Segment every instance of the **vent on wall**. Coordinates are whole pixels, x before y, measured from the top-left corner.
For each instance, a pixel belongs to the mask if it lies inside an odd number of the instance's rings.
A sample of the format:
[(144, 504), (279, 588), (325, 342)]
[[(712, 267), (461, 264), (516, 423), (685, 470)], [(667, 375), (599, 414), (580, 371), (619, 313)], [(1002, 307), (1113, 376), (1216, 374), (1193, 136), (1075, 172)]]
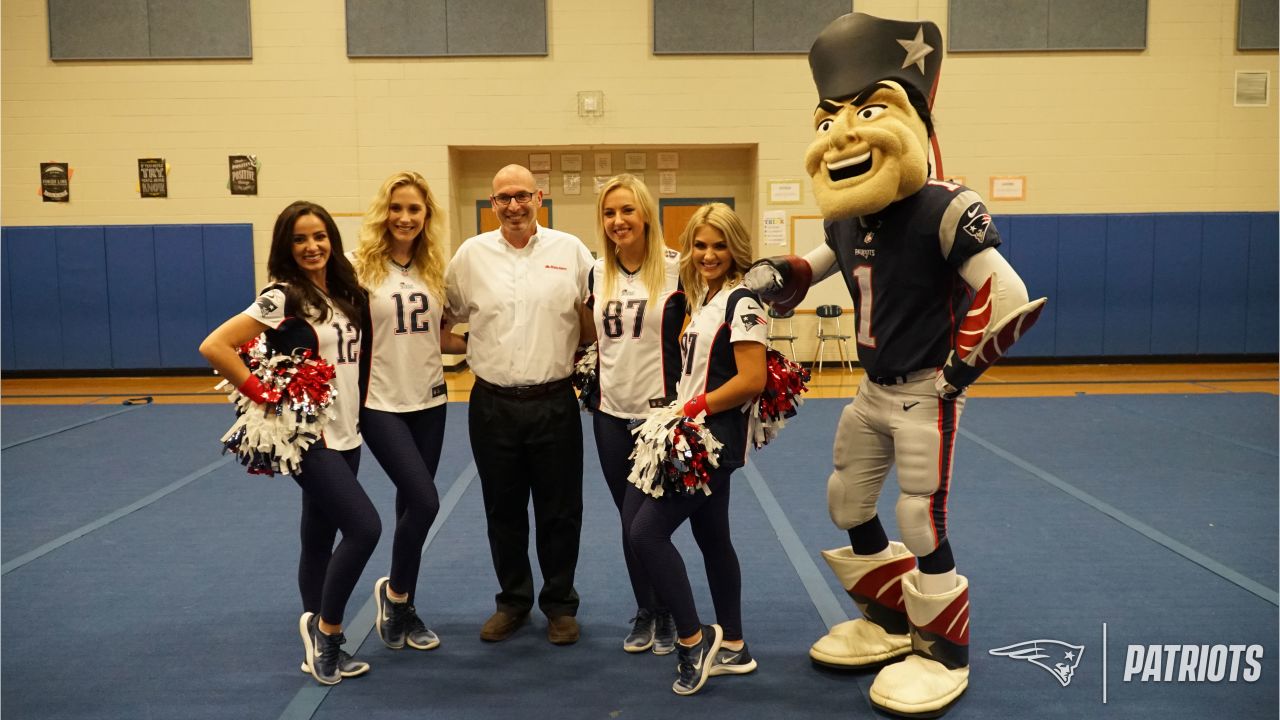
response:
[(1265, 107), (1269, 105), (1269, 71), (1237, 71), (1235, 77), (1235, 100), (1234, 105), (1238, 107)]

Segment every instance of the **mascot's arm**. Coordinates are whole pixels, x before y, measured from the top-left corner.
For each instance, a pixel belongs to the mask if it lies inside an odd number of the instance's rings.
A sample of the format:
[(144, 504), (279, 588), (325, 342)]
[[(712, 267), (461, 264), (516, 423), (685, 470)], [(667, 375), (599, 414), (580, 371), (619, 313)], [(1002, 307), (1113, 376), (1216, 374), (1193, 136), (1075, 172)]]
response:
[(958, 396), (991, 365), (1007, 353), (1008, 349), (1037, 321), (1047, 298), (1041, 298), (1029, 302), (1025, 284), (1005, 259), (993, 248), (988, 248), (970, 258), (959, 269), (960, 275), (976, 294), (955, 338), (955, 344), (935, 382), (939, 396), (950, 399)]
[(824, 243), (802, 257), (794, 256), (777, 256), (760, 260), (753, 264), (744, 277), (744, 285), (756, 293), (777, 312), (784, 313), (795, 308), (804, 298), (809, 287), (832, 275), (838, 269), (834, 251)]

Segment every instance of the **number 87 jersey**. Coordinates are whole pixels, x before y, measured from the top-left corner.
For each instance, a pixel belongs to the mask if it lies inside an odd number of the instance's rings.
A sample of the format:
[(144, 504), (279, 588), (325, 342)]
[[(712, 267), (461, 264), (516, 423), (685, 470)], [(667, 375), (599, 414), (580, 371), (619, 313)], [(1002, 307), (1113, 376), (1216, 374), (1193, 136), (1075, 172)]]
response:
[(680, 358), (679, 337), (685, 314), (686, 300), (678, 280), (678, 254), (664, 248), (664, 285), (651, 295), (640, 271), (629, 273), (619, 268), (613, 279), (611, 299), (604, 297), (603, 275), (606, 271), (603, 260), (597, 260), (588, 278), (589, 296), (587, 303), (592, 309), (597, 339), (599, 393), (593, 409), (621, 418), (642, 418), (648, 416), (651, 400), (674, 399), (679, 375)]
[[(855, 305), (855, 330), (859, 362), (871, 377), (901, 376), (926, 368), (939, 368), (945, 363), (969, 288), (957, 271), (972, 256), (1000, 245), (1000, 238), (978, 193), (959, 185), (931, 179), (920, 191), (872, 216), (825, 222), (826, 245), (832, 250)], [(819, 268), (814, 268), (814, 280), (819, 280)]]

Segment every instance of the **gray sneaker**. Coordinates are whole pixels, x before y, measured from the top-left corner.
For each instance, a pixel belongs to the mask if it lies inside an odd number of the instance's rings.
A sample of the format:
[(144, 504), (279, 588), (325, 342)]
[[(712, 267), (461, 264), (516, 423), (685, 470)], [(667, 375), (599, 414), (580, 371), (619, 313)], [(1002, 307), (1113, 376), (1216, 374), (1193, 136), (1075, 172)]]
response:
[(655, 616), (649, 610), (640, 608), (632, 619), (633, 627), (630, 633), (624, 640), (623, 649), (629, 653), (637, 653), (647, 651), (654, 645), (655, 633)]
[(433, 631), (426, 627), (424, 623), (416, 613), (416, 609), (412, 606), (405, 605), (401, 627), (403, 631), (404, 641), (407, 646), (419, 650), (431, 650), (440, 645), (440, 639)]
[[(338, 664), (339, 672), (342, 678), (351, 678), (360, 676), (367, 673), (370, 669), (370, 665), (366, 662), (356, 659), (345, 651), (340, 651)], [(301, 672), (305, 674), (311, 674), (311, 669), (309, 663), (305, 657), (300, 667)]]
[(750, 654), (745, 642), (740, 650), (732, 650), (722, 646), (716, 655), (710, 671), (710, 676), (737, 674), (737, 675), (751, 673), (757, 669), (757, 664)]
[(710, 675), (711, 668), (720, 649), (724, 633), (718, 624), (701, 626), (702, 640), (691, 648), (677, 643), (677, 649), (679, 660), (677, 668), (678, 676), (673, 685), (673, 691), (680, 695), (692, 695), (701, 689)]
[(341, 679), (339, 664), (342, 644), (346, 641), (344, 635), (340, 633), (333, 635), (322, 632), (319, 628), (319, 616), (310, 612), (304, 612), (299, 621), (299, 631), (304, 644), (305, 656), (309, 662), (310, 672), (317, 682), (326, 685), (336, 685)]
[(666, 655), (674, 652), (677, 641), (677, 633), (674, 619), (669, 612), (661, 611), (655, 614), (655, 631), (652, 652), (657, 655)]
[(402, 649), (406, 642), (406, 635), (403, 615), (408, 603), (398, 603), (392, 602), (387, 594), (389, 583), (389, 577), (382, 577), (375, 582), (374, 597), (377, 611), (376, 620), (376, 626), (379, 637), (386, 646), (391, 649)]

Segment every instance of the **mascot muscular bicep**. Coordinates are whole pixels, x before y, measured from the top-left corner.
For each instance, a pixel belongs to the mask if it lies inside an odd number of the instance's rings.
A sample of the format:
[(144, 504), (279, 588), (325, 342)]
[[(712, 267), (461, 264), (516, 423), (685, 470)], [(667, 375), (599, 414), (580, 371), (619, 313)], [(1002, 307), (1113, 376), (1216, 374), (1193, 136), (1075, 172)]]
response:
[[(788, 256), (760, 260), (747, 274), (746, 283), (779, 311), (797, 307), (812, 284), (839, 272), (853, 299), (858, 358), (867, 375), (839, 419), (833, 452), (834, 468), (828, 480), (828, 505), (833, 522), (848, 533), (849, 545), (822, 553), (860, 610), (861, 617), (836, 625), (810, 648), (813, 661), (850, 670), (883, 665), (869, 691), (872, 702), (883, 710), (906, 716), (935, 716), (945, 712), (968, 686), (968, 579), (958, 574), (947, 534), (947, 506), (958, 423), (966, 400), (965, 390), (1036, 321), (1045, 299), (1029, 302), (1025, 285), (997, 249), (1001, 240), (981, 196), (964, 186), (931, 178), (930, 149), (936, 151), (931, 108), (943, 55), (941, 34), (933, 23), (896, 21), (854, 13), (837, 18), (821, 32), (808, 55), (819, 97), (813, 120), (815, 135), (804, 159), (825, 224), (825, 242), (804, 257)], [(890, 541), (876, 511), (883, 480), (896, 464), (900, 491), (894, 511), (902, 541)]]

